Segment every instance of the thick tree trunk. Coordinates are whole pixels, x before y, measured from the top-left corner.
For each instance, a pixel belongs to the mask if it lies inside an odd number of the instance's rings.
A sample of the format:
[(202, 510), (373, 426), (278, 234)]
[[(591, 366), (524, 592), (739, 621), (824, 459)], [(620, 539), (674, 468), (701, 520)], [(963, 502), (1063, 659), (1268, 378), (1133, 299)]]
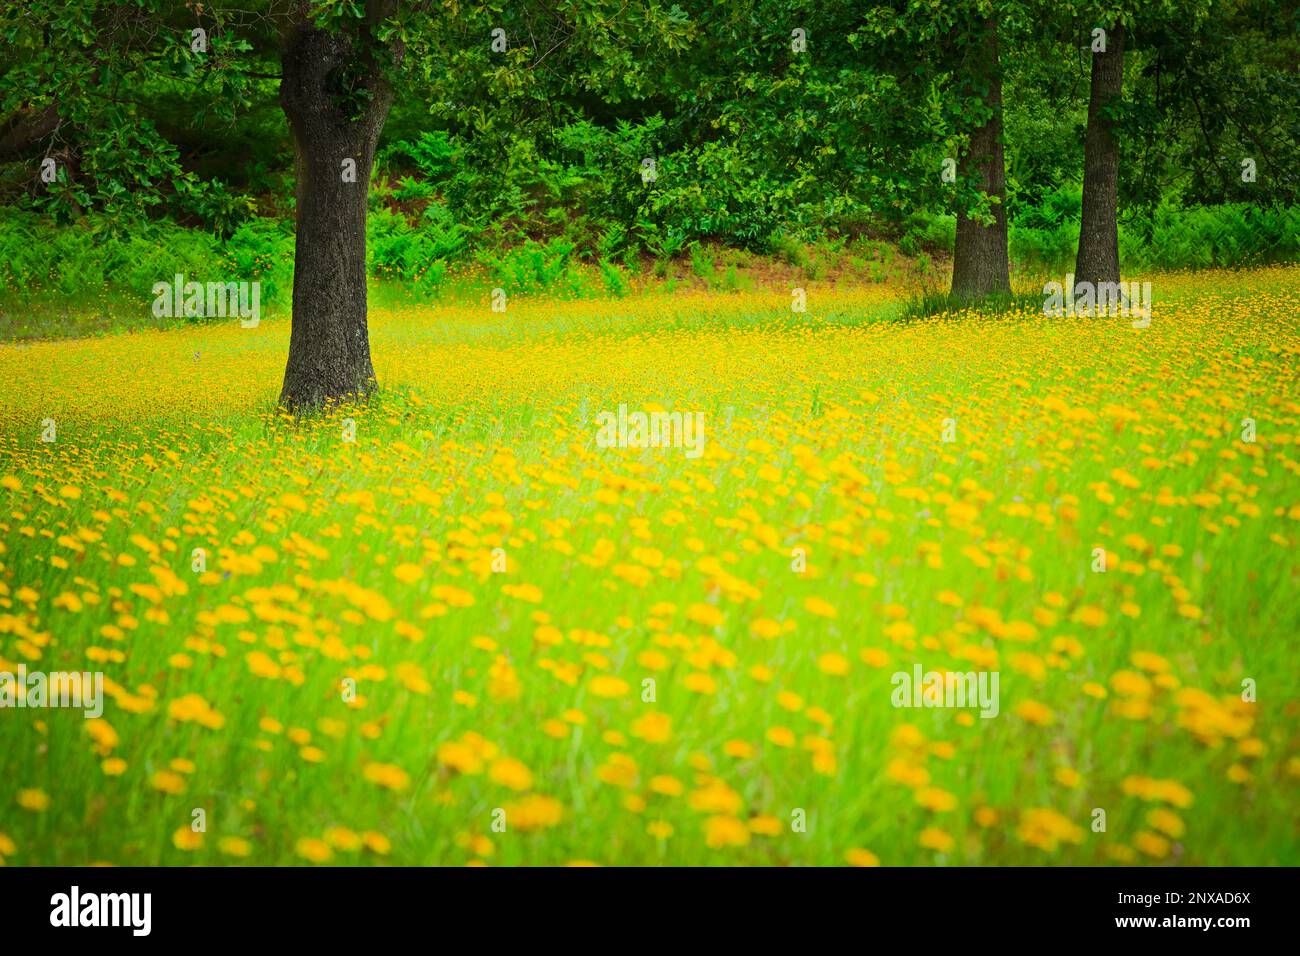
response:
[(391, 89), (379, 78), (351, 35), (319, 30), (307, 22), (293, 27), (286, 36), (282, 56), (281, 105), (288, 119), (295, 148), (297, 184), (296, 236), (291, 339), (280, 402), (294, 412), (308, 412), (334, 401), (365, 397), (377, 386), (368, 341), (365, 230), (369, 180), (375, 148), (392, 99)]
[(996, 22), (991, 19), (985, 22), (985, 36), (979, 54), (968, 59), (974, 64), (971, 82), (973, 87), (982, 90), (991, 115), (986, 123), (972, 131), (969, 146), (957, 160), (961, 182), (974, 181), (982, 192), (996, 199), (991, 210), (995, 221), (989, 226), (958, 211), (951, 295), (956, 299), (973, 300), (996, 294), (1010, 294), (1006, 209), (1006, 188), (1002, 133), (1001, 73)]
[(1091, 85), (1084, 153), (1084, 170), (1080, 232), (1075, 271), (1075, 283), (1087, 282), (1096, 285), (1120, 282), (1117, 217), (1119, 152), (1112, 122), (1104, 111), (1122, 95), (1124, 40), (1124, 27), (1117, 25), (1107, 33), (1106, 52), (1094, 52), (1091, 69)]

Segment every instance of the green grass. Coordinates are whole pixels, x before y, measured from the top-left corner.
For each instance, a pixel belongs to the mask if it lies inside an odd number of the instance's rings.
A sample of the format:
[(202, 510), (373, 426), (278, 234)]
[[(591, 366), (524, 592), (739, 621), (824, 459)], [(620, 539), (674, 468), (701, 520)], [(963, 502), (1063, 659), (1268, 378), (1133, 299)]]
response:
[[(288, 333), (283, 317), (246, 331), (231, 323), (0, 349), (0, 503), (0, 659), (46, 670), (99, 669), (119, 687), (103, 715), (118, 739), (101, 752), (76, 712), (0, 710), (0, 831), (15, 843), (9, 864), (304, 863), (332, 836), (332, 862), (841, 865), (855, 847), (888, 864), (1297, 864), (1294, 804), (1300, 777), (1295, 650), (1300, 504), (1296, 481), (1300, 276), (1293, 268), (1161, 276), (1152, 326), (978, 314), (890, 323), (906, 304), (887, 288), (810, 289), (808, 314), (791, 316), (786, 288), (588, 301), (521, 300), (503, 317), (482, 304), (375, 309), (371, 339), (383, 392), (372, 404), (296, 425), (272, 414)], [(594, 417), (621, 405), (705, 412), (708, 445), (698, 461), (674, 449), (600, 449)], [(999, 717), (891, 706), (892, 674), (923, 668), (999, 671)], [(197, 694), (224, 719), (210, 728), (171, 710)], [(176, 795), (150, 782), (176, 759), (194, 762)], [(384, 835), (390, 851), (352, 850), (338, 827)], [(525, 795), (555, 800), (557, 820), (530, 828)], [(1030, 825), (1043, 808), (1063, 839), (1045, 848)], [(196, 807), (207, 812), (201, 847), (181, 848)], [(376, 764), (402, 768), (399, 790), (366, 779)], [(466, 734), (483, 765), (454, 770)], [(1089, 569), (1098, 545), (1114, 556), (1105, 575)], [(364, 706), (348, 706), (340, 688), (355, 677)], [(206, 548), (209, 574), (191, 572), (192, 548)], [(56, 420), (57, 442), (37, 441), (42, 419)], [(248, 841), (248, 858), (222, 852), (227, 838)], [(1243, 416), (1256, 419), (1257, 442), (1239, 440)], [(1257, 681), (1257, 702), (1241, 702), (1242, 679)], [(1096, 807), (1107, 810), (1106, 833), (1089, 828)], [(342, 441), (343, 418), (357, 422), (356, 443)], [(494, 549), (506, 550), (506, 572), (491, 571)], [(792, 571), (794, 549), (806, 550), (808, 570)], [(1165, 782), (1142, 798), (1138, 777)], [(661, 740), (649, 715), (670, 721)]]

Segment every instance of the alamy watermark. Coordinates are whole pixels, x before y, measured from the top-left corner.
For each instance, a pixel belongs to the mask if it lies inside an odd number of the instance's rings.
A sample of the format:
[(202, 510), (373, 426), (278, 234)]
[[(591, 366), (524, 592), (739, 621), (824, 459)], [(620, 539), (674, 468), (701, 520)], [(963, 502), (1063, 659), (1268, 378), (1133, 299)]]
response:
[(924, 671), (918, 662), (910, 674), (905, 671), (895, 672), (890, 680), (894, 688), (891, 698), (894, 707), (967, 708), (979, 707), (981, 718), (996, 718), (999, 712), (999, 671), (965, 672), (941, 671)]
[(99, 718), (103, 712), (103, 684), (104, 676), (102, 672), (53, 672), (48, 674), (38, 671), (28, 672), (25, 665), (19, 663), (17, 673), (0, 670), (0, 708), (65, 708), (82, 709), (86, 718)]
[(619, 404), (617, 412), (603, 411), (596, 415), (597, 428), (596, 443), (599, 448), (619, 447), (628, 448), (685, 448), (685, 458), (696, 459), (702, 455), (704, 444), (704, 412), (694, 412), (634, 411), (629, 413), (627, 404)]
[(156, 318), (221, 318), (239, 316), (242, 328), (254, 328), (260, 323), (260, 282), (233, 281), (200, 283), (196, 281), (186, 282), (184, 274), (176, 274), (172, 281), (156, 282), (150, 291), (156, 297), (151, 310)]
[[(1066, 273), (1065, 283), (1049, 282), (1043, 286), (1045, 314), (1053, 316), (1132, 316), (1137, 318), (1132, 324), (1134, 328), (1147, 328), (1151, 318), (1151, 282), (1092, 283), (1087, 281), (1075, 282), (1073, 273)], [(1072, 290), (1070, 295), (1065, 294), (1067, 289)]]
[(82, 893), (78, 885), (73, 885), (68, 893), (57, 893), (50, 898), (51, 910), (49, 921), (52, 927), (123, 927), (131, 929), (134, 936), (140, 937), (151, 935), (151, 893), (145, 892), (98, 893), (90, 892)]

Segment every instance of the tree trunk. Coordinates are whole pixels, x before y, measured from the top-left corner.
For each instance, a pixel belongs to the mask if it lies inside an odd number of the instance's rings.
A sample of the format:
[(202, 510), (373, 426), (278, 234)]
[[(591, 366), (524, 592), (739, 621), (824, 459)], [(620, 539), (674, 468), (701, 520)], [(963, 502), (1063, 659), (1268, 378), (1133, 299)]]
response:
[[(294, 145), (297, 182), (296, 236), (291, 338), (280, 403), (295, 413), (309, 412), (339, 400), (365, 398), (377, 385), (368, 342), (365, 229), (369, 180), (375, 148), (392, 100), (391, 88), (380, 77), (356, 36), (321, 30), (301, 22), (288, 30), (282, 53), (281, 105), (288, 119)], [(346, 159), (356, 164), (345, 176)]]
[(1084, 153), (1084, 168), (1080, 232), (1075, 271), (1075, 283), (1087, 282), (1096, 285), (1120, 282), (1117, 217), (1119, 153), (1112, 122), (1104, 113), (1122, 94), (1123, 72), (1124, 27), (1117, 25), (1107, 33), (1106, 52), (1094, 52), (1091, 68), (1091, 85)]
[(958, 210), (951, 295), (956, 299), (973, 300), (996, 294), (1010, 294), (1006, 209), (1006, 189), (1002, 134), (1001, 74), (996, 21), (989, 19), (984, 24), (984, 38), (979, 51), (968, 60), (973, 64), (970, 85), (982, 92), (991, 115), (983, 125), (972, 131), (969, 145), (958, 160), (960, 182), (974, 181), (980, 190), (996, 200), (991, 209), (994, 219), (992, 225), (986, 225)]
[(36, 113), (29, 108), (22, 108), (4, 124), (0, 136), (0, 162), (9, 162), (19, 159), (36, 148), (59, 127), (60, 119), (57, 106), (50, 105)]

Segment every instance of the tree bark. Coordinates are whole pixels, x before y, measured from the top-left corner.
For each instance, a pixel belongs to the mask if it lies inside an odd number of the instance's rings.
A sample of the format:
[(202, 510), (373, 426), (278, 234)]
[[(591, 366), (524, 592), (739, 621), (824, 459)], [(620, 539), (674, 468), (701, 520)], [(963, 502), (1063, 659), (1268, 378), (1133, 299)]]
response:
[[(367, 397), (377, 385), (368, 341), (366, 270), (366, 217), (369, 180), (375, 148), (392, 100), (392, 89), (381, 78), (362, 42), (350, 34), (318, 29), (308, 21), (291, 26), (284, 37), (280, 99), (292, 133), (297, 181), (296, 237), (290, 348), (280, 403), (295, 413), (314, 411), (332, 402)], [(355, 176), (344, 177), (345, 159), (355, 162)]]
[(1075, 270), (1075, 283), (1118, 283), (1120, 279), (1117, 218), (1119, 151), (1111, 119), (1104, 113), (1122, 94), (1123, 75), (1124, 27), (1117, 25), (1108, 32), (1105, 52), (1094, 52), (1091, 67), (1091, 85), (1084, 153), (1084, 169), (1080, 231)]
[(7, 121), (0, 132), (0, 162), (8, 162), (18, 159), (32, 151), (58, 128), (60, 121), (58, 107), (52, 104), (37, 112), (30, 109), (22, 109)]
[(996, 199), (991, 210), (995, 221), (987, 226), (958, 210), (951, 295), (955, 298), (968, 301), (996, 294), (1010, 294), (1006, 209), (1006, 187), (1002, 132), (1001, 73), (996, 22), (989, 18), (984, 25), (984, 37), (979, 50), (968, 60), (973, 63), (970, 86), (981, 91), (991, 115), (985, 123), (971, 132), (969, 146), (958, 158), (959, 179), (963, 182), (974, 181), (982, 192)]

